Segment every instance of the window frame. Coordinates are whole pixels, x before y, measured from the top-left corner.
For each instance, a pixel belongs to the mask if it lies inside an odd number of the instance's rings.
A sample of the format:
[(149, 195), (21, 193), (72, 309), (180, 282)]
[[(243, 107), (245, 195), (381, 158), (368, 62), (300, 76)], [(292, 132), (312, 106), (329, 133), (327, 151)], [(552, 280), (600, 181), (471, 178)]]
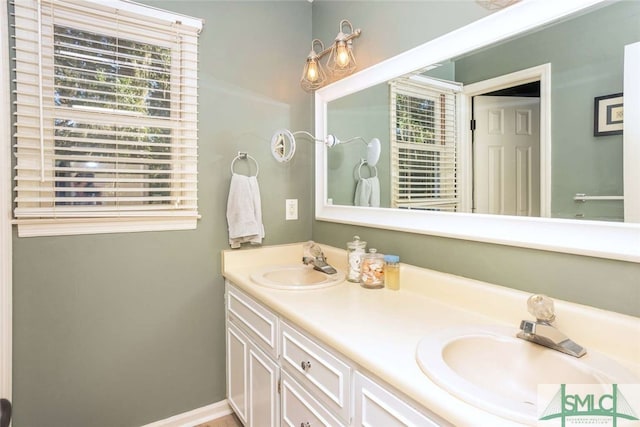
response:
[[(202, 20), (122, 0), (111, 1), (95, 0), (74, 1), (58, 0), (54, 3), (49, 0), (43, 0), (41, 6), (34, 0), (30, 0), (31, 4), (27, 7), (36, 11), (38, 22), (32, 25), (41, 25), (40, 12), (46, 7), (72, 15), (72, 19), (99, 19), (95, 16), (107, 16), (119, 20), (119, 26), (110, 33), (102, 27), (97, 34), (126, 38), (132, 33), (134, 42), (163, 45), (151, 34), (142, 35), (139, 23), (144, 22), (145, 26), (158, 28), (157, 32), (167, 38), (167, 25), (176, 33), (174, 44), (170, 45), (172, 58), (190, 42), (193, 50), (183, 60), (191, 63), (186, 65), (182, 59), (171, 62), (171, 92), (175, 91), (175, 75), (184, 84), (177, 99), (171, 95), (172, 112), (175, 105), (186, 106), (184, 115), (177, 119), (173, 116), (167, 121), (169, 126), (176, 126), (177, 132), (171, 134), (170, 145), (181, 144), (168, 156), (172, 172), (185, 151), (190, 159), (185, 173), (193, 177), (188, 184), (172, 184), (168, 189), (190, 192), (192, 206), (181, 207), (179, 203), (160, 204), (153, 210), (135, 212), (117, 204), (111, 213), (95, 214), (95, 207), (74, 206), (74, 214), (56, 217), (55, 213), (56, 203), (47, 208), (43, 208), (43, 215), (39, 215), (37, 206), (30, 212), (28, 208), (21, 211), (18, 184), (14, 190), (14, 220), (20, 237), (129, 232), (196, 229), (199, 216), (197, 209), (197, 77), (198, 35), (202, 27)], [(55, 55), (42, 53), (55, 49), (53, 45), (45, 46), (40, 43), (39, 52), (30, 52), (42, 64), (42, 79), (51, 79), (55, 77), (53, 64)], [(47, 108), (54, 112), (55, 102), (53, 95), (45, 96), (41, 93), (39, 99), (42, 104), (40, 112)], [(53, 140), (54, 126), (48, 130), (41, 125), (41, 153), (45, 143), (43, 137), (51, 137), (48, 148), (55, 147)], [(14, 122), (16, 133), (14, 137), (16, 152), (21, 148), (19, 117)], [(55, 175), (51, 175), (45, 185), (51, 195), (56, 191)], [(72, 27), (80, 31), (92, 31), (91, 27), (83, 23)], [(51, 18), (50, 30), (61, 23)], [(15, 179), (20, 182), (20, 172), (16, 164)], [(20, 68), (18, 60), (13, 58), (14, 68)], [(127, 20), (135, 21), (135, 24), (127, 25)], [(43, 162), (41, 167), (52, 169)], [(46, 60), (50, 61), (50, 67), (46, 67)], [(20, 0), (21, 8), (26, 0)], [(90, 122), (99, 126), (100, 122)], [(14, 72), (19, 75), (20, 69)], [(44, 211), (49, 209), (53, 214)], [(52, 33), (50, 39), (55, 39)]]
[[(462, 200), (459, 189), (460, 177), (460, 163), (459, 159), (460, 141), (459, 123), (455, 121), (451, 123), (441, 119), (447, 113), (442, 110), (442, 103), (453, 103), (453, 108), (451, 112), (455, 114), (461, 107), (462, 85), (455, 82), (450, 82), (416, 75), (395, 79), (390, 84), (390, 106), (391, 175), (391, 207), (405, 209), (445, 211), (453, 212), (461, 210)], [(438, 137), (448, 139), (448, 134), (452, 134), (452, 144), (439, 144), (435, 142), (422, 144), (399, 141), (398, 136), (397, 113), (397, 95), (423, 99), (433, 104), (434, 129), (445, 129), (445, 134), (434, 135), (434, 142)], [(401, 164), (402, 158), (401, 151), (403, 150), (412, 150), (416, 156), (427, 157), (437, 152), (443, 155), (453, 155), (453, 162), (448, 164), (450, 171), (446, 173), (446, 177), (442, 180), (432, 178), (422, 179), (401, 178)], [(434, 182), (453, 182), (454, 190), (446, 190), (446, 194), (452, 193), (451, 197), (440, 198), (418, 193), (418, 197), (413, 200), (411, 194), (413, 184), (420, 184), (420, 180), (424, 186)], [(423, 173), (442, 174), (443, 164), (437, 159), (438, 167), (436, 172), (425, 169)], [(443, 101), (442, 96), (448, 98)]]

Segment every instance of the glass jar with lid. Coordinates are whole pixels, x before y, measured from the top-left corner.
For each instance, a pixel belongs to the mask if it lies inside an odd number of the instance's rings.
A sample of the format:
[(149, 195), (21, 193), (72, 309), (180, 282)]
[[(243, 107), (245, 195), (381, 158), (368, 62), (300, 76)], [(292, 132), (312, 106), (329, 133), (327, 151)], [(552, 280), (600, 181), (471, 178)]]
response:
[(377, 249), (371, 248), (367, 254), (362, 258), (361, 265), (361, 271), (360, 282), (362, 287), (373, 289), (384, 287), (384, 255), (377, 253)]
[(347, 249), (349, 270), (348, 272), (347, 279), (348, 281), (357, 283), (360, 282), (361, 269), (360, 266), (362, 258), (364, 255), (367, 242), (360, 240), (359, 236), (355, 235), (353, 241), (347, 243)]

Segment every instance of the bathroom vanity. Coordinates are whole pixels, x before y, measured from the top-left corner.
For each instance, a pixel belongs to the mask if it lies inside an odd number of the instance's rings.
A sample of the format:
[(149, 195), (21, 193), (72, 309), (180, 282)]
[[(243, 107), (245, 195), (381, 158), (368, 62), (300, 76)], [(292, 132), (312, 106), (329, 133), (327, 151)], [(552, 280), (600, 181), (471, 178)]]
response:
[[(515, 338), (521, 320), (531, 318), (526, 309), (528, 293), (402, 264), (400, 291), (364, 289), (354, 282), (342, 281), (307, 290), (294, 286), (277, 288), (258, 283), (255, 272), (301, 264), (302, 243), (223, 252), (223, 274), (226, 280), (227, 364), (227, 399), (245, 426), (345, 426), (536, 425), (535, 384), (505, 386), (501, 395), (501, 377), (491, 378), (494, 365), (503, 370), (510, 369), (500, 358), (529, 357), (531, 352), (540, 352), (550, 370), (577, 369), (582, 376), (571, 377), (586, 381), (591, 369), (610, 374), (611, 383), (637, 383), (640, 373), (640, 319), (567, 302), (555, 301), (556, 327), (587, 349), (587, 354), (579, 359)], [(429, 372), (420, 363), (421, 352), (431, 355), (445, 353), (436, 339), (444, 333), (470, 329), (487, 331), (500, 330), (504, 335), (495, 340), (487, 333), (485, 342), (465, 341), (463, 358), (477, 355), (473, 363), (482, 362), (485, 378), (476, 378), (476, 385), (456, 390), (441, 372)], [(347, 267), (347, 251), (322, 245), (328, 263), (344, 273)], [(494, 343), (500, 343), (513, 356), (491, 353)], [(527, 402), (509, 402), (533, 391)], [(482, 384), (497, 383), (497, 390), (482, 389)], [(517, 379), (521, 373), (514, 370), (507, 377)]]

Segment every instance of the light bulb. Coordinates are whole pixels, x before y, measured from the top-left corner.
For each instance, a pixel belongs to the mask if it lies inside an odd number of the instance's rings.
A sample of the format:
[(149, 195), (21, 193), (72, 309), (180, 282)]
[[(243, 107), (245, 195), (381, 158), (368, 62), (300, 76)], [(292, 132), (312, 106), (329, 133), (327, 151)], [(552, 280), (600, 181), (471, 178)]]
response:
[(306, 77), (308, 81), (312, 82), (316, 82), (319, 78), (318, 65), (317, 61), (313, 60), (308, 61), (308, 65)]
[(346, 67), (350, 63), (349, 53), (345, 42), (338, 42), (336, 49), (336, 62), (339, 67), (342, 68)]

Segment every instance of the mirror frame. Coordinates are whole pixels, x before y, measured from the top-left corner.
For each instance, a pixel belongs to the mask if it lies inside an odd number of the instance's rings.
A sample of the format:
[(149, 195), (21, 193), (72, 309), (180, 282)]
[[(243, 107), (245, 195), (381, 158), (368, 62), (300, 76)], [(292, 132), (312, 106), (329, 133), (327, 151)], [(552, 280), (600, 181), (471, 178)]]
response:
[[(327, 204), (327, 147), (323, 144), (316, 144), (315, 157), (315, 179), (316, 183), (315, 212), (316, 220), (491, 243), (633, 262), (640, 263), (640, 223), (631, 223), (459, 213), (447, 213), (397, 209), (331, 205)], [(368, 68), (316, 91), (315, 96), (315, 135), (322, 140), (327, 134), (327, 105), (331, 101), (427, 66), (498, 42), (606, 4), (607, 0), (566, 0), (554, 2), (540, 2), (524, 0), (511, 6)], [(625, 169), (633, 165), (626, 158), (628, 153), (640, 158), (640, 148), (632, 147), (631, 139), (640, 140), (640, 121), (626, 120), (624, 131)], [(625, 205), (638, 205), (636, 195), (630, 201), (628, 196), (633, 192), (640, 193), (640, 172), (633, 172), (633, 176), (625, 174)], [(625, 97), (625, 116), (640, 117), (640, 84), (633, 84), (634, 97)], [(640, 69), (640, 63), (632, 66)], [(636, 164), (631, 170), (639, 169)]]

